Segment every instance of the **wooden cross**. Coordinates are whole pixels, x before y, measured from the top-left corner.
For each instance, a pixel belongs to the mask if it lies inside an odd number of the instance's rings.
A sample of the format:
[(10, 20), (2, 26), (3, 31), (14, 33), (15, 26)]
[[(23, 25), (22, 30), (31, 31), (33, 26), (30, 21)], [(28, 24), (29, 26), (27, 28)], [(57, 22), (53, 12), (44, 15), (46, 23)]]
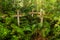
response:
[(17, 15), (14, 15), (14, 17), (17, 17), (17, 23), (19, 27), (20, 25), (20, 17), (24, 16), (24, 14), (20, 14), (20, 12), (21, 11), (17, 10)]

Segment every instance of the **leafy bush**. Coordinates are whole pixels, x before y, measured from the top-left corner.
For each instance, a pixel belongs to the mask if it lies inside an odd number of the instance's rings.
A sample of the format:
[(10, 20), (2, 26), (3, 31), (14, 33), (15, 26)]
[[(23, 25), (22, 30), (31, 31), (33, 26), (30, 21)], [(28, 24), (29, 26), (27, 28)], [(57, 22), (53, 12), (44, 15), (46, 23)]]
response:
[[(21, 1), (15, 0), (15, 2), (16, 4), (13, 3), (14, 1), (10, 0), (6, 0), (5, 2), (5, 0), (1, 0), (0, 2), (1, 6), (0, 4), (0, 11), (1, 9), (0, 14), (1, 14), (0, 17), (0, 40), (39, 40), (37, 39), (42, 40), (60, 40), (60, 4), (59, 6), (60, 2), (59, 0), (37, 0), (39, 1), (33, 0), (31, 1), (32, 3), (31, 2), (30, 4), (30, 0), (25, 1), (27, 0)], [(34, 15), (33, 18), (31, 15), (27, 14), (32, 11), (33, 8), (35, 12), (40, 11), (40, 9), (43, 9), (45, 11), (45, 15), (42, 17), (44, 17), (43, 20), (43, 26), (40, 21), (42, 20), (38, 17), (36, 16), (38, 15)], [(18, 9), (21, 13), (25, 13), (27, 15), (20, 17), (20, 25), (19, 27), (17, 23), (17, 19), (15, 16), (14, 18), (11, 16), (16, 14), (16, 10)], [(24, 6), (19, 5), (19, 3), (21, 3), (22, 1), (23, 5)], [(2, 15), (6, 15), (6, 17), (1, 17)], [(41, 6), (39, 2), (41, 1), (41, 3), (42, 1)], [(36, 2), (38, 2), (37, 6), (36, 3)]]

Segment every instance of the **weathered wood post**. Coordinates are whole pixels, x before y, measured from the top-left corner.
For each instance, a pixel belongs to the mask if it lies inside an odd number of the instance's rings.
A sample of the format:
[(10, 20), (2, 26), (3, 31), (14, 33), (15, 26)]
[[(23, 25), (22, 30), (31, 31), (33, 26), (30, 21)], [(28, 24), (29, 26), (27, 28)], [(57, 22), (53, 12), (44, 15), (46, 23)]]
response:
[(18, 27), (20, 24), (20, 18), (19, 13), (19, 9), (17, 9), (17, 21)]
[(40, 9), (40, 21), (42, 27), (43, 25), (43, 17), (44, 13), (43, 9)]
[(34, 13), (34, 9), (32, 9), (32, 18), (34, 16), (33, 11)]

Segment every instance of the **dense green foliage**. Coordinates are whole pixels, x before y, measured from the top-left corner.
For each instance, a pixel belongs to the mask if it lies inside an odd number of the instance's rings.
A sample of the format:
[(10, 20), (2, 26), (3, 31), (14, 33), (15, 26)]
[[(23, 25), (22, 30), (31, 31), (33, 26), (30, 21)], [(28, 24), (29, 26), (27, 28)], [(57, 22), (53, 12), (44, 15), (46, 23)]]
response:
[[(60, 40), (60, 0), (37, 0), (39, 1), (33, 0), (32, 1), (30, 0), (22, 0), (24, 1), (20, 0), (21, 1), (17, 0), (13, 1), (15, 0), (0, 0), (0, 35), (0, 40), (36, 40), (34, 39), (38, 38), (38, 35), (40, 39), (41, 37), (41, 40), (48, 38), (46, 39), (49, 40)], [(34, 15), (33, 17), (30, 15), (28, 13), (32, 11), (33, 8), (35, 12), (40, 11), (40, 9), (43, 9), (45, 12), (43, 26), (41, 26), (40, 19), (37, 15)], [(11, 16), (16, 14), (16, 10), (18, 9), (21, 13), (27, 14), (25, 16), (20, 17), (20, 26), (17, 25), (17, 19), (18, 18), (14, 17)], [(2, 15), (6, 15), (6, 17), (2, 18), (1, 16), (4, 16)], [(38, 4), (35, 3), (38, 2)], [(42, 1), (41, 3), (39, 2)], [(31, 3), (29, 2), (31, 1)]]

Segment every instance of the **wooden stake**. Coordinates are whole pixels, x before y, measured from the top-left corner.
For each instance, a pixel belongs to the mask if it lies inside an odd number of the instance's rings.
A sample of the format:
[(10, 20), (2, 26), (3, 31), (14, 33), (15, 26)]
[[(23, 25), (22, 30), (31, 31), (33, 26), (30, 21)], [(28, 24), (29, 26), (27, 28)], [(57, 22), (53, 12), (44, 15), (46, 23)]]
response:
[(17, 21), (18, 27), (20, 25), (20, 21), (19, 16), (20, 18), (19, 14), (19, 10), (17, 10)]
[(40, 17), (41, 27), (43, 24), (43, 10), (41, 8), (40, 13)]
[(32, 18), (33, 16), (33, 12), (34, 10), (32, 8)]

